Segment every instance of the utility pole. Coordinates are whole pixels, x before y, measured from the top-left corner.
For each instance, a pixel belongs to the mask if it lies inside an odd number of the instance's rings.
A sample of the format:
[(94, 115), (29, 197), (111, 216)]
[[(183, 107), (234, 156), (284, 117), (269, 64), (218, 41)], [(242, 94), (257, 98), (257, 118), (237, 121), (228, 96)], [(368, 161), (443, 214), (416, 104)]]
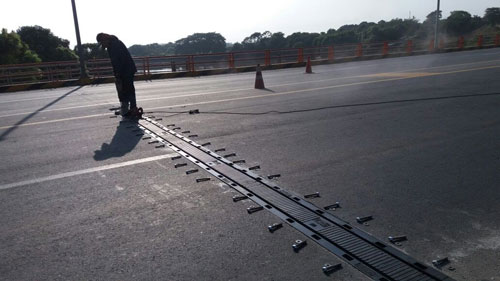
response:
[(81, 43), (79, 28), (77, 14), (76, 9), (75, 0), (71, 0), (73, 12), (74, 22), (77, 41), (77, 46), (79, 59), (80, 67), (80, 77), (81, 79), (85, 78), (89, 78), (86, 71), (84, 53), (82, 48)]
[(440, 0), (437, 0), (436, 20), (435, 27), (435, 31), (434, 46), (434, 50), (437, 50), (439, 45), (438, 44), (439, 38), (438, 32), (439, 34), (439, 30), (440, 12)]

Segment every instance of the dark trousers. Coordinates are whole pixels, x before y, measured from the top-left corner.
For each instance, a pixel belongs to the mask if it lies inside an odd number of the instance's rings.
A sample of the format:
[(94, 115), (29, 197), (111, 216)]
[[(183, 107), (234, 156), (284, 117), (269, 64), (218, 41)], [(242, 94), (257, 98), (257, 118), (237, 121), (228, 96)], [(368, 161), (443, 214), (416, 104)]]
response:
[(125, 103), (130, 105), (130, 108), (134, 108), (137, 106), (136, 103), (136, 99), (134, 83), (134, 76), (132, 75), (130, 76), (124, 76), (120, 78), (116, 78), (115, 83), (118, 95), (119, 100), (121, 103)]

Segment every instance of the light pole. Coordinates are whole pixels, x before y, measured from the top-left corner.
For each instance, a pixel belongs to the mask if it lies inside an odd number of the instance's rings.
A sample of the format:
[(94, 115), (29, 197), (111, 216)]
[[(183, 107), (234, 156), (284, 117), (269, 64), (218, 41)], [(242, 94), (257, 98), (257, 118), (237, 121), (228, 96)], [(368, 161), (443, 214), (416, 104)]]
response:
[(74, 22), (76, 35), (77, 39), (77, 46), (79, 59), (80, 67), (80, 77), (81, 79), (89, 77), (88, 76), (86, 71), (84, 53), (82, 48), (81, 43), (79, 28), (77, 14), (76, 9), (75, 0), (71, 0), (72, 5)]
[(440, 13), (440, 0), (437, 0), (436, 20), (435, 27), (435, 31), (434, 46), (434, 50), (437, 50), (438, 46), (439, 34), (438, 36), (439, 31), (439, 27)]

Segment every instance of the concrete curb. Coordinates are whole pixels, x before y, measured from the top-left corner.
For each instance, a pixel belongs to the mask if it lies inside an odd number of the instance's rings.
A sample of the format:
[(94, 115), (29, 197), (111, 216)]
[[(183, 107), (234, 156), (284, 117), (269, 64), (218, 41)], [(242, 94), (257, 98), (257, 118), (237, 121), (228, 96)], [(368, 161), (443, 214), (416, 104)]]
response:
[[(68, 80), (25, 84), (5, 86), (0, 86), (0, 93), (14, 92), (21, 91), (58, 88), (63, 87), (78, 86), (93, 85), (109, 83), (114, 83), (114, 77), (105, 77), (103, 78), (91, 78), (75, 80)], [(373, 60), (380, 59), (423, 55), (427, 54), (444, 53), (482, 49), (497, 48), (493, 45), (480, 47), (451, 48), (435, 52), (423, 51), (416, 51), (409, 54), (405, 52), (385, 55), (371, 55), (359, 57), (348, 57), (331, 60), (312, 60), (311, 65), (317, 65), (343, 63), (349, 62)], [(162, 79), (167, 79), (187, 77), (195, 77), (213, 75), (248, 72), (256, 71), (256, 66), (247, 66), (230, 69), (218, 69), (204, 70), (192, 72), (177, 72), (153, 74), (139, 74), (135, 76), (135, 81), (144, 81)], [(266, 66), (261, 66), (262, 70), (273, 70), (306, 66), (306, 61), (299, 63), (298, 62), (290, 63), (277, 64)]]

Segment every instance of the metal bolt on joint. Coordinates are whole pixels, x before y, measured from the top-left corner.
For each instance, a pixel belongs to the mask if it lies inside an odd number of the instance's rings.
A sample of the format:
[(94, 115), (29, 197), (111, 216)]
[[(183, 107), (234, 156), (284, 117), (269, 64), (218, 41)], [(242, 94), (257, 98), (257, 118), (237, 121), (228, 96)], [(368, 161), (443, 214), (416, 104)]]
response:
[(338, 263), (338, 264), (333, 265), (326, 263), (322, 268), (322, 269), (325, 274), (330, 274), (341, 269), (342, 269), (342, 264)]
[(406, 241), (407, 241), (407, 237), (403, 235), (401, 236), (389, 236), (388, 239), (390, 242), (394, 244), (395, 243)]
[(373, 216), (367, 216), (363, 217), (357, 217), (356, 219), (358, 223), (362, 224), (369, 221), (373, 220)]
[(338, 202), (335, 203), (324, 207), (325, 210), (334, 210), (338, 208), (340, 208), (340, 203)]
[(299, 251), (307, 245), (307, 241), (305, 240), (296, 240), (294, 244), (293, 243), (292, 247), (295, 252), (297, 252)]
[(232, 198), (233, 202), (238, 202), (246, 199), (249, 197), (242, 195), (237, 195)]
[(247, 208), (248, 215), (249, 214), (250, 214), (254, 213), (258, 211), (260, 211), (264, 209), (262, 206), (258, 206), (256, 207), (251, 207)]
[(450, 263), (449, 259), (447, 258), (449, 257), (446, 257), (441, 259), (435, 260), (432, 261), (432, 262), (434, 266), (440, 268), (438, 267), (442, 267)]
[(270, 232), (272, 233), (279, 229), (283, 227), (283, 224), (281, 223), (275, 223), (273, 224), (268, 226), (269, 233)]
[(315, 193), (304, 195), (304, 198), (309, 198), (307, 199), (312, 198), (316, 198), (320, 197), (320, 193), (319, 192), (315, 192)]

